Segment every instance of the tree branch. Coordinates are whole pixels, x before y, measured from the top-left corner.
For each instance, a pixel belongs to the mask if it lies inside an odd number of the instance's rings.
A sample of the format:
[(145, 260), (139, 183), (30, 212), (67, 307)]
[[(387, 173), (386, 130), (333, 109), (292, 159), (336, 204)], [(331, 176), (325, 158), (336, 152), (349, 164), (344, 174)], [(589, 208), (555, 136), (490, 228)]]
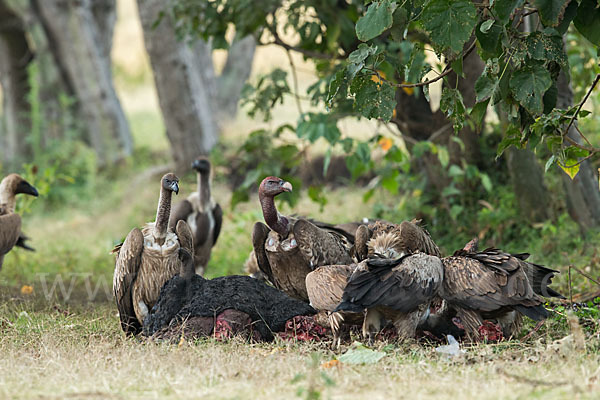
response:
[(583, 99), (580, 103), (575, 113), (572, 117), (566, 129), (563, 134), (565, 138), (568, 133), (570, 128), (573, 124), (577, 116), (581, 110), (583, 106), (600, 80), (600, 72), (596, 77), (590, 88)]
[(305, 49), (295, 46), (289, 44), (283, 41), (278, 34), (274, 28), (269, 26), (268, 29), (275, 41), (260, 44), (265, 45), (274, 44), (282, 47), (288, 51), (294, 51), (302, 54), (310, 58), (330, 60), (343, 58), (342, 56), (317, 52)]

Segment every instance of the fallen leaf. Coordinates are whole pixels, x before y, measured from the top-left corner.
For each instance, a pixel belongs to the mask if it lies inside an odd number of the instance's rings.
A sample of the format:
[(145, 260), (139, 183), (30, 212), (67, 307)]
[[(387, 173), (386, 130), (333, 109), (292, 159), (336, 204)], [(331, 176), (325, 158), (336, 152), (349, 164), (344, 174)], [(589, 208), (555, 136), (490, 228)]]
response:
[(321, 368), (325, 368), (327, 369), (335, 367), (339, 367), (341, 366), (341, 362), (335, 359), (329, 361), (321, 363)]
[(372, 364), (376, 363), (382, 359), (387, 353), (383, 352), (372, 350), (361, 345), (354, 349), (350, 349), (345, 353), (338, 358), (339, 361), (344, 363), (351, 364)]
[(26, 295), (31, 295), (33, 292), (33, 287), (29, 285), (23, 285), (20, 290), (21, 294)]

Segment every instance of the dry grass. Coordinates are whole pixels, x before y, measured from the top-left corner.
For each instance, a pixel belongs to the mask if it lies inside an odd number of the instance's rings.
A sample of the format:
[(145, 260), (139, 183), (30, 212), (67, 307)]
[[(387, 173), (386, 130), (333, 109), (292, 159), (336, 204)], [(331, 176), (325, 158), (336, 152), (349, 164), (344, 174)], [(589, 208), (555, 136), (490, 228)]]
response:
[(0, 345), (0, 398), (178, 398), (295, 398), (301, 388), (300, 397), (307, 398), (309, 389), (325, 398), (459, 398), (463, 399), (570, 398), (596, 398), (600, 390), (600, 357), (597, 352), (572, 352), (565, 355), (547, 349), (543, 342), (548, 339), (542, 336), (536, 343), (524, 345), (515, 342), (498, 345), (482, 345), (468, 349), (465, 357), (453, 362), (441, 359), (430, 345), (386, 346), (387, 356), (375, 365), (354, 365), (344, 364), (328, 369), (322, 367), (322, 363), (335, 357), (325, 344), (298, 344), (280, 341), (270, 344), (249, 344), (239, 340), (222, 343), (209, 339), (195, 343), (170, 344), (141, 342), (133, 339), (125, 339), (118, 326), (115, 308), (108, 304), (55, 309), (30, 302), (13, 301), (4, 304), (2, 315)]

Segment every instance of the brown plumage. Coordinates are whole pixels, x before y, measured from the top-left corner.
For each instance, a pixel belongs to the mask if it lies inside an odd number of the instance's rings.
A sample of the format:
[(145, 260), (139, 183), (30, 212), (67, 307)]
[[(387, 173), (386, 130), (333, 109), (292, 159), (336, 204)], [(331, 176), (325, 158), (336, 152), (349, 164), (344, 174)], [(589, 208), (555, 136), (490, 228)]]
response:
[(341, 301), (348, 279), (357, 267), (357, 263), (348, 265), (328, 265), (322, 266), (311, 272), (306, 277), (306, 287), (311, 306), (317, 310), (327, 312), (328, 320), (330, 326), (332, 330), (335, 346), (339, 346), (340, 342), (340, 331), (342, 323), (347, 324), (360, 324), (362, 320), (362, 313), (350, 312), (333, 312)]
[[(398, 333), (399, 338), (404, 339), (414, 337), (419, 323), (426, 315), (430, 302), (436, 295), (442, 284), (443, 276), (443, 267), (438, 257), (421, 253), (409, 254), (396, 259), (380, 258), (370, 258), (361, 262), (349, 278), (340, 304), (335, 311), (348, 311), (359, 312), (365, 309), (367, 310), (363, 324), (363, 334), (371, 342), (381, 328), (381, 320), (384, 318), (392, 321)], [(391, 233), (385, 233), (381, 236), (387, 236)]]
[(308, 301), (305, 281), (306, 275), (319, 266), (331, 264), (349, 264), (353, 261), (350, 255), (350, 245), (345, 237), (337, 232), (320, 228), (307, 220), (283, 216), (278, 213), (274, 203), (274, 197), (280, 193), (292, 191), (292, 187), (290, 183), (276, 177), (267, 177), (262, 182), (259, 188), (259, 197), (266, 225), (260, 222), (256, 223), (253, 230), (253, 246), (259, 268), (266, 276), (270, 282), (290, 296), (301, 300)]
[(191, 253), (193, 249), (193, 237), (190, 229), (185, 221), (179, 221), (174, 232), (168, 228), (172, 192), (178, 193), (178, 179), (174, 174), (168, 173), (161, 180), (161, 187), (156, 219), (154, 223), (148, 223), (141, 229), (135, 228), (130, 232), (122, 245), (118, 246), (115, 251), (117, 253), (113, 283), (113, 289), (120, 317), (122, 329), (129, 334), (136, 334), (140, 332), (144, 319), (157, 300), (162, 286), (167, 281), (176, 274), (180, 272), (181, 262), (178, 256), (180, 246)]
[(216, 243), (221, 229), (222, 221), (222, 210), (219, 204), (215, 202), (211, 195), (211, 184), (210, 180), (211, 166), (209, 160), (205, 157), (200, 157), (192, 163), (192, 167), (197, 173), (197, 190), (175, 206), (172, 212), (169, 225), (172, 230), (180, 220), (186, 221), (194, 236), (194, 263), (197, 274), (203, 275), (210, 258), (212, 248)]
[(420, 220), (413, 220), (396, 224), (384, 221), (377, 221), (368, 225), (368, 228), (360, 228), (357, 232), (357, 236), (361, 240), (357, 240), (355, 245), (357, 254), (365, 254), (369, 257), (378, 256), (376, 257), (396, 258), (406, 254), (411, 254), (418, 251), (423, 253), (440, 257), (440, 253), (439, 249), (425, 229), (419, 225)]
[(10, 174), (3, 179), (0, 183), (0, 269), (2, 268), (4, 257), (15, 245), (22, 247), (29, 250), (33, 250), (24, 243), (27, 238), (21, 231), (21, 217), (15, 213), (16, 201), (16, 195), (21, 194), (26, 194), (38, 197), (38, 191), (23, 178), (16, 174)]
[(450, 309), (454, 310), (469, 339), (476, 341), (479, 337), (479, 328), (485, 319), (496, 319), (501, 324), (505, 336), (512, 336), (518, 333), (520, 325), (520, 317), (517, 312), (538, 321), (545, 319), (548, 315), (542, 296), (555, 297), (563, 296), (549, 287), (552, 277), (558, 272), (536, 264), (526, 262), (527, 254), (512, 255), (497, 249), (490, 248), (480, 252), (459, 250), (452, 256), (443, 259), (444, 271), (444, 281), (440, 294)]

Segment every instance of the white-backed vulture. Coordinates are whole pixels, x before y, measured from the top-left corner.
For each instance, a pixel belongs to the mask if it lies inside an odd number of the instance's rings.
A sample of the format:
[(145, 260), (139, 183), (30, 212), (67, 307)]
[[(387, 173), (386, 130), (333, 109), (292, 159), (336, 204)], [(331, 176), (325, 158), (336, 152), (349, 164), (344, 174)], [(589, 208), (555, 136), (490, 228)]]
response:
[(510, 254), (494, 248), (489, 248), (480, 252), (475, 251), (476, 247), (466, 246), (467, 250), (458, 250), (453, 256), (442, 259), (444, 267), (444, 282), (440, 291), (440, 296), (447, 304), (448, 310), (444, 311), (450, 316), (454, 314), (470, 340), (477, 340), (481, 337), (479, 330), (485, 320), (496, 319), (501, 327), (504, 335), (508, 337), (516, 335), (521, 325), (521, 314), (540, 322), (549, 315), (545, 308), (542, 296), (564, 298), (561, 294), (550, 288), (551, 280), (558, 271), (525, 261), (529, 254)]
[(194, 236), (194, 261), (196, 274), (203, 275), (210, 259), (212, 247), (216, 244), (222, 225), (222, 210), (219, 204), (215, 202), (211, 195), (211, 184), (210, 180), (211, 168), (210, 161), (205, 157), (199, 157), (192, 163), (192, 167), (197, 173), (197, 191), (191, 194), (184, 200), (175, 206), (171, 215), (170, 222), (170, 228), (172, 229), (176, 226), (178, 221), (182, 220), (187, 222)]
[(113, 289), (119, 313), (122, 329), (128, 334), (136, 334), (140, 332), (144, 319), (157, 300), (161, 288), (171, 277), (180, 272), (181, 262), (178, 256), (180, 247), (185, 249), (191, 253), (193, 249), (193, 237), (190, 229), (185, 221), (178, 221), (175, 231), (168, 229), (172, 192), (179, 193), (178, 179), (172, 172), (162, 176), (160, 194), (155, 222), (146, 224), (142, 229), (134, 228), (128, 235), (123, 243), (114, 249), (117, 254), (113, 282)]
[[(395, 259), (383, 258), (369, 258), (361, 262), (349, 278), (343, 294), (342, 301), (335, 311), (361, 312), (367, 310), (363, 324), (363, 335), (371, 342), (380, 330), (382, 317), (392, 322), (397, 331), (399, 339), (406, 339), (415, 337), (417, 327), (420, 321), (425, 318), (431, 301), (436, 295), (442, 284), (443, 276), (443, 267), (440, 259), (435, 256), (418, 252)], [(383, 233), (384, 238), (390, 233)]]
[[(380, 258), (395, 259), (407, 254), (419, 252), (439, 257), (440, 253), (438, 248), (431, 239), (427, 231), (418, 225), (418, 221), (414, 220), (396, 224), (384, 221), (376, 221), (368, 224), (359, 226), (355, 234), (355, 255), (358, 261), (369, 259)], [(370, 343), (381, 328), (381, 321), (384, 316), (391, 316), (401, 337), (413, 336), (416, 329), (416, 323), (422, 319), (427, 311), (428, 304), (421, 307), (408, 317), (399, 312), (381, 307), (367, 308), (363, 323), (363, 333)], [(356, 264), (344, 268), (328, 267), (327, 273), (315, 271), (311, 277), (307, 277), (307, 286), (313, 286), (319, 290), (312, 290), (311, 302), (321, 303), (316, 296), (325, 296), (329, 293), (335, 293), (339, 304), (342, 300), (342, 295), (336, 283), (341, 282), (344, 278), (349, 279), (351, 274), (357, 270)], [(355, 320), (360, 317), (356, 313), (360, 311), (360, 316), (362, 320), (362, 311), (353, 306), (347, 308), (342, 315), (331, 315), (332, 320)], [(367, 262), (361, 262), (358, 269), (365, 271), (369, 270)], [(336, 326), (333, 333), (335, 338), (337, 333), (335, 330)]]
[(28, 238), (21, 231), (21, 217), (15, 213), (16, 201), (16, 195), (21, 194), (26, 194), (38, 197), (38, 190), (17, 174), (10, 174), (3, 179), (0, 183), (0, 269), (2, 268), (4, 257), (14, 246), (22, 247), (28, 250), (33, 250), (24, 243)]
[(273, 285), (283, 291), (290, 296), (304, 301), (308, 301), (305, 279), (307, 274), (319, 266), (331, 264), (350, 264), (352, 260), (350, 253), (350, 244), (345, 236), (333, 230), (323, 229), (305, 219), (298, 219), (288, 216), (283, 216), (279, 214), (275, 206), (274, 197), (281, 193), (292, 191), (292, 185), (280, 178), (271, 176), (264, 179), (259, 188), (259, 198), (266, 225), (258, 221), (254, 226), (252, 238), (254, 250), (259, 268)]

